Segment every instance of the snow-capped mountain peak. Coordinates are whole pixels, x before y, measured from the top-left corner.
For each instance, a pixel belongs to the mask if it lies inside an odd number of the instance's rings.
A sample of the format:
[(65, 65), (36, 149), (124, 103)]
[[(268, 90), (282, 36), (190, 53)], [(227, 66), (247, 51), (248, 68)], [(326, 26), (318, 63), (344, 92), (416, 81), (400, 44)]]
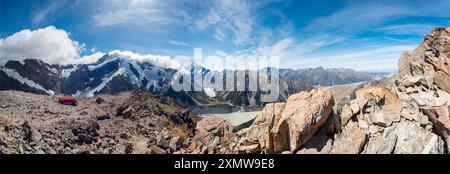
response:
[(9, 89), (43, 93), (51, 95), (55, 93), (60, 93), (68, 95), (77, 95), (80, 97), (92, 97), (98, 93), (108, 93), (134, 89), (139, 88), (144, 88), (150, 91), (157, 92), (161, 89), (164, 81), (170, 78), (174, 70), (157, 66), (148, 61), (127, 57), (122, 57), (117, 53), (115, 54), (107, 54), (94, 64), (58, 65), (50, 65), (38, 59), (27, 59), (21, 62), (15, 61), (9, 61), (0, 70), (4, 73), (0, 73), (0, 78), (11, 80), (15, 79), (20, 85), (15, 85), (11, 86), (1, 85), (0, 90), (5, 90)]

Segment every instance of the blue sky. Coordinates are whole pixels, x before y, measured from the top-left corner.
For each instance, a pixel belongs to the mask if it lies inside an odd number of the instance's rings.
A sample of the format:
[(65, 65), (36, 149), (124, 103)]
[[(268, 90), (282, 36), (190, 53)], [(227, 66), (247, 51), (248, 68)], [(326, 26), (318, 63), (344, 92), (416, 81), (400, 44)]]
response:
[[(322, 66), (327, 67), (345, 67), (369, 71), (391, 71), (396, 69), (397, 60), (402, 51), (414, 49), (426, 33), (434, 27), (450, 26), (450, 1), (446, 0), (421, 1), (409, 0), (402, 1), (390, 0), (383, 1), (329, 0), (285, 0), (238, 1), (234, 0), (190, 0), (186, 1), (172, 0), (95, 0), (0, 0), (0, 39), (5, 40), (23, 29), (33, 31), (53, 26), (57, 30), (65, 30), (76, 49), (67, 49), (72, 53), (63, 55), (88, 56), (97, 52), (105, 53), (114, 50), (125, 50), (144, 55), (148, 54), (174, 57), (179, 56), (193, 56), (193, 48), (203, 48), (205, 55), (278, 55), (281, 59), (280, 67), (301, 68)], [(3, 43), (3, 57), (14, 57), (14, 47)], [(26, 49), (35, 49), (31, 46)]]

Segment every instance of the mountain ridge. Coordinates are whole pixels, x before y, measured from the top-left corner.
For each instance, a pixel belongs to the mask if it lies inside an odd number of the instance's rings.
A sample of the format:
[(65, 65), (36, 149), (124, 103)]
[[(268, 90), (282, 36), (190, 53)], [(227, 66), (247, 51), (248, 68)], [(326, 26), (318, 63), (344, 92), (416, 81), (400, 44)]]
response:
[[(27, 59), (20, 61), (11, 60), (6, 62), (4, 66), (0, 66), (0, 80), (4, 81), (9, 83), (0, 85), (0, 90), (14, 90), (51, 95), (58, 94), (71, 95), (82, 98), (88, 98), (103, 93), (115, 93), (142, 88), (158, 95), (173, 97), (176, 101), (187, 106), (196, 106), (206, 104), (213, 102), (226, 103), (237, 106), (261, 106), (265, 103), (260, 102), (259, 95), (261, 95), (261, 91), (212, 91), (221, 95), (217, 97), (211, 97), (204, 91), (184, 91), (178, 92), (173, 90), (170, 85), (173, 75), (182, 70), (159, 66), (149, 61), (136, 60), (128, 57), (115, 54), (107, 53), (95, 63), (87, 64), (70, 64), (66, 65), (48, 64), (39, 59)], [(295, 70), (289, 69), (280, 69), (280, 95), (278, 101), (285, 101), (289, 95), (298, 92), (312, 89), (311, 82), (307, 77), (315, 73), (324, 77), (310, 76), (321, 79), (329, 79), (334, 77), (332, 72), (339, 71), (341, 75), (349, 78), (340, 78), (346, 80), (337, 80), (336, 84), (343, 84), (369, 80), (369, 75), (349, 69), (327, 69), (320, 67), (318, 68), (312, 68)], [(202, 75), (216, 72), (200, 66)], [(321, 85), (335, 84), (328, 81), (318, 83)], [(301, 75), (300, 72), (304, 74), (302, 78), (291, 78), (295, 75)], [(193, 75), (194, 67), (198, 65), (192, 65), (190, 71)], [(234, 73), (237, 71), (230, 71)]]

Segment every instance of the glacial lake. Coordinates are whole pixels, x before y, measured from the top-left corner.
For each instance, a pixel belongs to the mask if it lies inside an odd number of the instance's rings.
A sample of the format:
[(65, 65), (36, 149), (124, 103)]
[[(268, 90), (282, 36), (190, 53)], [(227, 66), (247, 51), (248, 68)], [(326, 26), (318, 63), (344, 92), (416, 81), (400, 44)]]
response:
[(254, 111), (252, 112), (236, 112), (224, 114), (204, 114), (199, 116), (203, 117), (212, 116), (216, 116), (224, 119), (231, 123), (233, 126), (237, 126), (250, 120), (251, 120), (257, 116), (260, 112), (261, 111)]

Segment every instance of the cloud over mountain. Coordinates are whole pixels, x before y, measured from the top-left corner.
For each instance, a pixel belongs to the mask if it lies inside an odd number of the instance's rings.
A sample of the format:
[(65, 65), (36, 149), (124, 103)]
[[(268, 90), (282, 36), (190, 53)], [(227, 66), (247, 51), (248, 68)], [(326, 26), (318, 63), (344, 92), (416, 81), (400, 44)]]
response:
[(51, 26), (45, 28), (34, 30), (23, 30), (3, 39), (0, 39), (0, 62), (4, 62), (7, 60), (22, 60), (28, 58), (37, 58), (45, 60), (47, 62), (54, 64), (64, 64), (70, 62), (75, 58), (80, 57), (79, 55), (80, 51), (84, 49), (84, 45), (70, 39), (70, 33)]
[(129, 51), (125, 51), (116, 50), (109, 52), (109, 55), (115, 57), (119, 57), (125, 59), (129, 59), (134, 60), (138, 62), (148, 62), (154, 65), (165, 68), (169, 68), (176, 69), (180, 68), (180, 64), (176, 61), (171, 59), (169, 56), (151, 55), (152, 54), (143, 55)]
[[(54, 26), (49, 26), (45, 28), (34, 30), (23, 30), (5, 38), (0, 38), (0, 63), (2, 64), (9, 60), (23, 60), (29, 58), (35, 58), (43, 60), (48, 63), (53, 64), (85, 64), (94, 63), (106, 54), (105, 53), (98, 51), (90, 55), (81, 56), (81, 54), (85, 49), (85, 44), (82, 44), (70, 38), (70, 33), (64, 30), (55, 28)], [(135, 60), (139, 62), (148, 62), (160, 67), (171, 68), (175, 69), (180, 67), (180, 64), (176, 61), (172, 60), (169, 56), (151, 55), (152, 54), (143, 55), (129, 51), (123, 51), (115, 50), (108, 53), (112, 56)]]

